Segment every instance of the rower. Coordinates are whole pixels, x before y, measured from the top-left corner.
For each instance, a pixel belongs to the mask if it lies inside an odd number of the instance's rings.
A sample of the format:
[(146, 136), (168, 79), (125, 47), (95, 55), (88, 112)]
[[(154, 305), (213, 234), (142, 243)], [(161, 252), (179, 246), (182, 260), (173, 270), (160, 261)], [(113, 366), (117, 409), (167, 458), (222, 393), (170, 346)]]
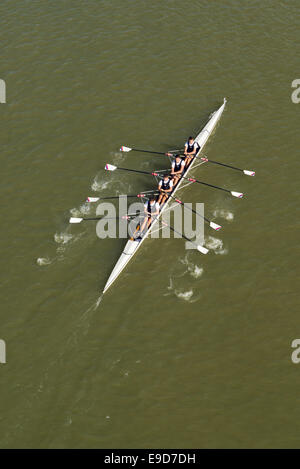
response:
[(190, 136), (188, 140), (185, 144), (184, 150), (185, 160), (185, 164), (186, 168), (188, 167), (192, 160), (199, 150), (200, 148), (199, 144), (196, 142), (192, 136)]
[(174, 187), (176, 185), (182, 174), (185, 167), (185, 161), (179, 156), (181, 155), (176, 155), (176, 157), (171, 166), (171, 172), (170, 174), (173, 178)]
[(147, 224), (148, 229), (150, 225), (153, 220), (153, 217), (157, 216), (159, 213), (159, 203), (158, 203), (153, 195), (151, 195), (148, 200), (144, 205), (144, 212), (145, 216), (144, 220), (140, 229), (140, 233), (143, 233), (143, 231)]
[(164, 179), (161, 179), (158, 185), (158, 189), (160, 194), (158, 199), (158, 203), (161, 205), (163, 205), (163, 204), (167, 198), (167, 194), (170, 193), (173, 189), (173, 181), (170, 179), (168, 174), (165, 174), (163, 178)]

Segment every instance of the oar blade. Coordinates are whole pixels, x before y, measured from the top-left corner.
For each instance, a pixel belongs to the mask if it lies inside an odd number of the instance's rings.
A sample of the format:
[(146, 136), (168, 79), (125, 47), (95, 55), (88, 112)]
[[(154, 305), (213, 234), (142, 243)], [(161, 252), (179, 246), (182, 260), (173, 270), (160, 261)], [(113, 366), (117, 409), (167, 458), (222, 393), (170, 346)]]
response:
[(69, 219), (69, 223), (74, 223), (72, 224), (81, 223), (83, 219), (84, 218), (80, 218), (72, 217)]
[(118, 168), (115, 166), (110, 164), (106, 164), (105, 166), (105, 170), (110, 171), (114, 171)]
[(198, 245), (197, 248), (197, 250), (203, 254), (207, 254), (209, 251), (208, 249), (200, 245)]
[(210, 227), (215, 230), (218, 231), (223, 227), (213, 222), (210, 222)]
[(129, 152), (133, 149), (132, 148), (124, 146), (121, 146), (120, 151), (125, 152)]
[(101, 198), (97, 197), (87, 197), (86, 202), (90, 202), (91, 203), (96, 202)]
[(255, 176), (255, 172), (254, 171), (244, 170), (243, 169), (243, 173), (246, 175), (251, 176)]
[(242, 198), (243, 197), (243, 193), (232, 191), (230, 191), (232, 195), (233, 196), (238, 198)]

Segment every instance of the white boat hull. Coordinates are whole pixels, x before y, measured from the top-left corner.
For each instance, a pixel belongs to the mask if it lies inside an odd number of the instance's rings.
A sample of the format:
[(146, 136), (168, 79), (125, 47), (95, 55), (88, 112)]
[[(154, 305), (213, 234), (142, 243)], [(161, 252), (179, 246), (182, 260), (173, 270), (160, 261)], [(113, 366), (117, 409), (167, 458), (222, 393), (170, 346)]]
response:
[[(138, 240), (128, 240), (122, 253), (108, 279), (103, 291), (105, 293), (121, 273), (137, 251), (141, 245), (144, 240), (148, 237), (151, 231), (157, 224), (161, 215), (171, 200), (171, 198), (169, 198), (163, 207), (159, 215), (145, 234), (142, 239)], [(200, 146), (201, 147), (198, 153), (199, 155), (211, 134), (215, 128), (224, 110), (226, 104), (226, 100), (224, 97), (224, 102), (220, 108), (216, 111), (213, 114), (207, 123), (197, 136), (195, 139)], [(177, 185), (172, 193), (173, 196), (179, 188), (184, 180), (182, 178)], [(185, 173), (185, 175), (190, 171), (194, 163), (197, 159), (195, 157), (188, 169)]]

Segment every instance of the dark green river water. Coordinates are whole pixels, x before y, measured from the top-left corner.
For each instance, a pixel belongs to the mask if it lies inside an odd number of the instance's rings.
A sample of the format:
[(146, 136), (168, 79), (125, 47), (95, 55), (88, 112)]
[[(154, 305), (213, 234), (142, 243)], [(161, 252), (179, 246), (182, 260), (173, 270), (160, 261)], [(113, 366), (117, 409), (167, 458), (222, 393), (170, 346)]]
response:
[[(300, 417), (300, 366), (291, 361), (291, 342), (300, 336), (299, 301), (299, 126), (300, 104), (293, 103), (291, 82), (299, 77), (299, 2), (260, 0), (129, 1), (113, 0), (2, 1), (0, 7), (0, 78), (6, 83), (6, 103), (0, 104), (1, 186), (1, 283), (0, 338), (6, 343), (6, 363), (0, 363), (0, 448), (258, 448), (299, 447)], [(218, 127), (206, 146), (205, 155), (214, 160), (257, 171), (255, 179), (216, 165), (204, 165), (192, 173), (201, 180), (246, 193), (241, 201), (220, 191), (195, 184), (179, 193), (184, 202), (205, 202), (205, 214), (224, 227), (219, 233), (205, 228), (207, 256), (186, 248), (182, 239), (149, 239), (109, 291), (102, 297), (103, 287), (126, 242), (121, 239), (98, 239), (94, 222), (69, 226), (69, 216), (95, 216), (95, 206), (87, 207), (85, 197), (135, 193), (153, 188), (152, 177), (127, 173), (109, 174), (104, 171), (105, 162), (148, 171), (165, 168), (167, 161), (152, 155), (118, 152), (120, 145), (164, 151), (181, 148), (187, 136), (198, 132), (226, 95), (228, 103)]]

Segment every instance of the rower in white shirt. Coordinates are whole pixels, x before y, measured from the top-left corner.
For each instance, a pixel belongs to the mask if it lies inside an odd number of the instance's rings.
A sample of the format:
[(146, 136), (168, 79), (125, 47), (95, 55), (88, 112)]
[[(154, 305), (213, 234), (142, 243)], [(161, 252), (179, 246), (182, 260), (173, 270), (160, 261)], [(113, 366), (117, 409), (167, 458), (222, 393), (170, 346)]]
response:
[(150, 196), (148, 201), (144, 204), (144, 211), (145, 217), (142, 224), (140, 229), (140, 233), (142, 233), (146, 226), (147, 224), (147, 228), (148, 228), (153, 220), (153, 218), (159, 214), (159, 203), (157, 202), (156, 201), (154, 196)]
[(168, 174), (165, 174), (163, 178), (164, 179), (161, 179), (158, 185), (158, 189), (160, 194), (158, 200), (158, 202), (161, 206), (164, 203), (168, 196), (166, 195), (169, 193), (173, 190), (173, 182), (170, 178)]
[(179, 156), (181, 155), (176, 155), (176, 157), (171, 166), (171, 172), (170, 174), (173, 178), (174, 187), (176, 185), (182, 174), (185, 167), (185, 161)]

